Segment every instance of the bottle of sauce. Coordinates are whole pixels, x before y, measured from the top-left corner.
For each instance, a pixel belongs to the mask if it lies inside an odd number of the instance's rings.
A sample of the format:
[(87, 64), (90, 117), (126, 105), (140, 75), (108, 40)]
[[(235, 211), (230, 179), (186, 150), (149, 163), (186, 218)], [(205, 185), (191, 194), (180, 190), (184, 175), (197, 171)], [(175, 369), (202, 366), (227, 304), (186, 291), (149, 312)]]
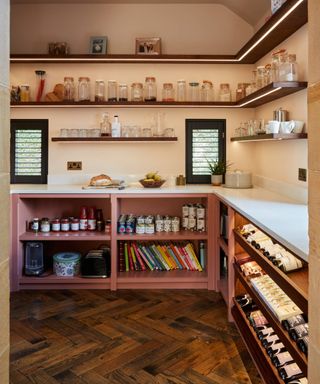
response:
[(97, 222), (95, 214), (95, 210), (92, 206), (89, 210), (88, 215), (88, 225), (87, 229), (91, 231), (95, 231), (96, 230), (96, 226)]
[(81, 209), (80, 214), (80, 218), (79, 229), (84, 231), (88, 229), (88, 224), (87, 209), (84, 205)]

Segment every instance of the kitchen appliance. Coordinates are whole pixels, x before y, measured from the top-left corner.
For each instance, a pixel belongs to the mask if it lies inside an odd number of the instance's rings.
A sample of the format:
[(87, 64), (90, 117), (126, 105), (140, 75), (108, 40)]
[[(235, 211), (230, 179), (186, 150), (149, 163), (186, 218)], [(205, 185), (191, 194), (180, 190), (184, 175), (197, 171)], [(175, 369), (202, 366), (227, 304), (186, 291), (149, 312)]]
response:
[(102, 249), (89, 251), (87, 255), (83, 258), (81, 267), (81, 271), (82, 277), (93, 278), (106, 278), (110, 276), (111, 265), (110, 248), (106, 246), (103, 246)]
[(252, 188), (252, 176), (250, 172), (247, 172), (239, 170), (234, 170), (236, 171), (230, 171), (225, 174), (225, 182), (224, 187), (229, 188), (241, 189)]
[(25, 252), (25, 266), (24, 271), (25, 275), (30, 276), (40, 276), (44, 271), (44, 263), (43, 244), (40, 242), (28, 242), (26, 243)]

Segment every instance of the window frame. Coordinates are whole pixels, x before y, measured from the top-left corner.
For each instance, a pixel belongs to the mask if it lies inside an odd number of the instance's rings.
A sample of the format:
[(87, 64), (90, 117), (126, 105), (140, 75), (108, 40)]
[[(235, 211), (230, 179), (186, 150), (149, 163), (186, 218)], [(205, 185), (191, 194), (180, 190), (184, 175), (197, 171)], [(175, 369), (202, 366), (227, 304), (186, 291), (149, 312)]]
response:
[[(10, 122), (10, 180), (11, 184), (47, 184), (48, 168), (48, 158), (49, 146), (48, 142), (49, 120), (47, 119), (11, 119)], [(16, 155), (15, 151), (16, 139), (16, 134), (15, 134), (17, 130), (34, 130), (36, 129), (41, 130), (41, 175), (37, 176), (27, 175), (15, 175), (15, 163)]]
[(218, 150), (219, 152), (219, 161), (226, 161), (226, 119), (186, 119), (185, 128), (186, 126), (185, 144), (186, 142), (185, 151), (185, 164), (186, 184), (211, 184), (211, 175), (192, 175), (192, 155), (193, 133), (192, 135), (194, 129), (211, 130), (215, 129), (218, 130), (219, 136)]

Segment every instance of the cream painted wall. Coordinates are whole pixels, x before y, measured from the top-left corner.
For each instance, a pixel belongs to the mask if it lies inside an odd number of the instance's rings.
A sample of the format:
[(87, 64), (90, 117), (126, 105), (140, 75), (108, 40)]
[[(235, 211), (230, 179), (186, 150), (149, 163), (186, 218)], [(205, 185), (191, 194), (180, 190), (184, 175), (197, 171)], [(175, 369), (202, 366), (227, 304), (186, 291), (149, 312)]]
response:
[(108, 36), (109, 42), (108, 53), (135, 53), (135, 38), (157, 36), (162, 38), (163, 53), (182, 54), (235, 54), (251, 36), (253, 31), (252, 27), (246, 22), (227, 8), (218, 4), (93, 4), (79, 4), (75, 5), (69, 4), (23, 5), (16, 4), (12, 6), (11, 53), (47, 53), (47, 43), (51, 41), (67, 41), (71, 47), (71, 53), (88, 53), (90, 36)]

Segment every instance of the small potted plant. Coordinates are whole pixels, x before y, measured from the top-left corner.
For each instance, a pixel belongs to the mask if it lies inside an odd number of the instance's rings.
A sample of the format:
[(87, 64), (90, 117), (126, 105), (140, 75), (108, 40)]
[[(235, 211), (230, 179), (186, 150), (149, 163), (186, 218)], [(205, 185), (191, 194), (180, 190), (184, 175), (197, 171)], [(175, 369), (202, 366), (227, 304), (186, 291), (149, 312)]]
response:
[(225, 161), (221, 160), (216, 160), (212, 162), (208, 161), (208, 158), (207, 160), (211, 174), (211, 181), (212, 185), (217, 186), (221, 185), (223, 181), (223, 177), (227, 170), (231, 164)]

